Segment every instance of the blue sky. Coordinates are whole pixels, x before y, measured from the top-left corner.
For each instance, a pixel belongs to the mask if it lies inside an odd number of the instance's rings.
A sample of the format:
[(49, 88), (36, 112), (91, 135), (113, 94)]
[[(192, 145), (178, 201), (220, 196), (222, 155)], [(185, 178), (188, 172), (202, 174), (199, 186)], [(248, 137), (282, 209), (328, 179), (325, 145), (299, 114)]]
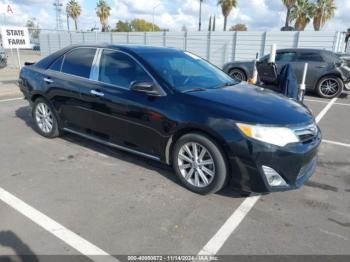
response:
[[(191, 31), (197, 30), (198, 24), (198, 5), (199, 0), (106, 0), (112, 8), (111, 16), (108, 23), (113, 27), (118, 20), (130, 20), (134, 18), (142, 18), (152, 22), (153, 7), (158, 6), (155, 10), (155, 22), (162, 27), (175, 31), (181, 30), (183, 24)], [(286, 12), (281, 0), (238, 0), (238, 6), (232, 11), (228, 22), (229, 26), (238, 23), (244, 23), (248, 26), (249, 30), (278, 30), (284, 23)], [(54, 0), (0, 0), (0, 21), (2, 25), (6, 17), (6, 24), (20, 25), (24, 25), (26, 20), (31, 17), (35, 17), (39, 23), (40, 27), (50, 29), (55, 27), (55, 14), (53, 6)], [(338, 9), (336, 15), (326, 26), (323, 30), (336, 30), (343, 31), (350, 27), (350, 0), (335, 0)], [(95, 14), (96, 1), (78, 0), (82, 6), (83, 12), (78, 22), (80, 29), (86, 30), (99, 25), (99, 21)], [(209, 16), (212, 15), (217, 15), (217, 29), (222, 29), (223, 19), (220, 8), (216, 4), (218, 0), (204, 0), (203, 11), (203, 29), (207, 29)], [(10, 14), (5, 17), (7, 3), (10, 4), (13, 10), (14, 14)], [(64, 11), (62, 17), (64, 28), (66, 30), (66, 23)], [(68, 0), (61, 0), (64, 6)], [(312, 30), (311, 24), (306, 30)], [(74, 26), (71, 20), (71, 26)]]

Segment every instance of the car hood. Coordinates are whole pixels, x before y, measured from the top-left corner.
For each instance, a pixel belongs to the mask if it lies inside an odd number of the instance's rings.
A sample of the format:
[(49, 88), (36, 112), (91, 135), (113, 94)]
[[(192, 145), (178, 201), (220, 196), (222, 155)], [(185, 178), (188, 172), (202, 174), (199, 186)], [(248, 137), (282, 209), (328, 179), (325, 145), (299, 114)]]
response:
[(198, 99), (198, 106), (203, 107), (204, 105), (209, 108), (210, 112), (220, 111), (233, 120), (248, 123), (272, 125), (296, 125), (308, 123), (314, 121), (312, 114), (305, 106), (301, 105), (295, 101), (273, 91), (245, 83), (242, 82), (233, 86), (217, 89), (210, 89), (203, 91), (185, 93)]

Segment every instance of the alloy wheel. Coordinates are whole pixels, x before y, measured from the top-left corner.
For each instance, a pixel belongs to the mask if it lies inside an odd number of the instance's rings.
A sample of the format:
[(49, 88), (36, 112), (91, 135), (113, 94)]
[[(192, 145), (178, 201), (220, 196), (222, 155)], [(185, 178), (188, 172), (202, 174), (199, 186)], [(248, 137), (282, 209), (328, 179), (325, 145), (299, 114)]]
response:
[(246, 80), (245, 77), (244, 73), (240, 70), (233, 69), (230, 73), (230, 76), (235, 80), (239, 82), (245, 81)]
[(326, 78), (328, 79), (324, 79), (320, 84), (320, 92), (326, 97), (331, 97), (335, 95), (339, 90), (340, 86), (337, 80), (332, 78)]
[(178, 164), (181, 174), (189, 184), (200, 188), (207, 187), (213, 180), (215, 176), (215, 165), (214, 160), (207, 148), (200, 144), (195, 142), (191, 142), (183, 145), (179, 151), (177, 159), (178, 159)]
[(52, 131), (53, 125), (53, 116), (51, 111), (49, 107), (44, 103), (38, 103), (35, 109), (35, 119), (40, 130), (45, 133), (49, 133)]

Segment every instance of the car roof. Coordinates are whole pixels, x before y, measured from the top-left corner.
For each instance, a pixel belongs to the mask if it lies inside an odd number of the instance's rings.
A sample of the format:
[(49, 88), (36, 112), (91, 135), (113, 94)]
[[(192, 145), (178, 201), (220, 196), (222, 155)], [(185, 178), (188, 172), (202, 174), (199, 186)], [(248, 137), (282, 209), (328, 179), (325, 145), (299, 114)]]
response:
[(75, 49), (73, 48), (84, 47), (85, 47), (106, 48), (133, 52), (137, 54), (151, 52), (156, 52), (179, 51), (178, 49), (169, 47), (156, 46), (148, 45), (128, 44), (120, 44), (116, 45), (106, 44), (102, 44), (98, 45), (72, 45), (66, 48)]
[(78, 48), (105, 48), (118, 50), (126, 52), (132, 54), (137, 54), (135, 55), (146, 53), (151, 53), (155, 52), (159, 53), (170, 52), (180, 52), (180, 50), (174, 48), (155, 46), (146, 45), (124, 44), (120, 45), (102, 44), (97, 45), (81, 44), (76, 45), (71, 45), (57, 51), (42, 59), (35, 64), (36, 67), (43, 68), (48, 68), (49, 65), (59, 57), (63, 55), (73, 49)]
[(319, 52), (331, 52), (331, 51), (323, 49), (319, 49), (307, 48), (287, 48), (283, 49), (279, 49), (276, 51), (281, 52), (316, 52), (314, 51)]

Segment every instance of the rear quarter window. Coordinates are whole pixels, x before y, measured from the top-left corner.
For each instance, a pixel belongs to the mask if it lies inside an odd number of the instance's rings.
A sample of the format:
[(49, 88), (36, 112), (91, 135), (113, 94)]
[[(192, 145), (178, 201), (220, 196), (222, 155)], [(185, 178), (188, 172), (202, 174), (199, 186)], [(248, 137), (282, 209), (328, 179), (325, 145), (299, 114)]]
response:
[(49, 67), (50, 70), (57, 71), (61, 71), (62, 64), (63, 60), (63, 56), (60, 57), (52, 63)]
[(298, 56), (297, 61), (302, 62), (324, 62), (324, 60), (320, 53), (314, 52), (301, 52), (303, 53), (299, 53)]

